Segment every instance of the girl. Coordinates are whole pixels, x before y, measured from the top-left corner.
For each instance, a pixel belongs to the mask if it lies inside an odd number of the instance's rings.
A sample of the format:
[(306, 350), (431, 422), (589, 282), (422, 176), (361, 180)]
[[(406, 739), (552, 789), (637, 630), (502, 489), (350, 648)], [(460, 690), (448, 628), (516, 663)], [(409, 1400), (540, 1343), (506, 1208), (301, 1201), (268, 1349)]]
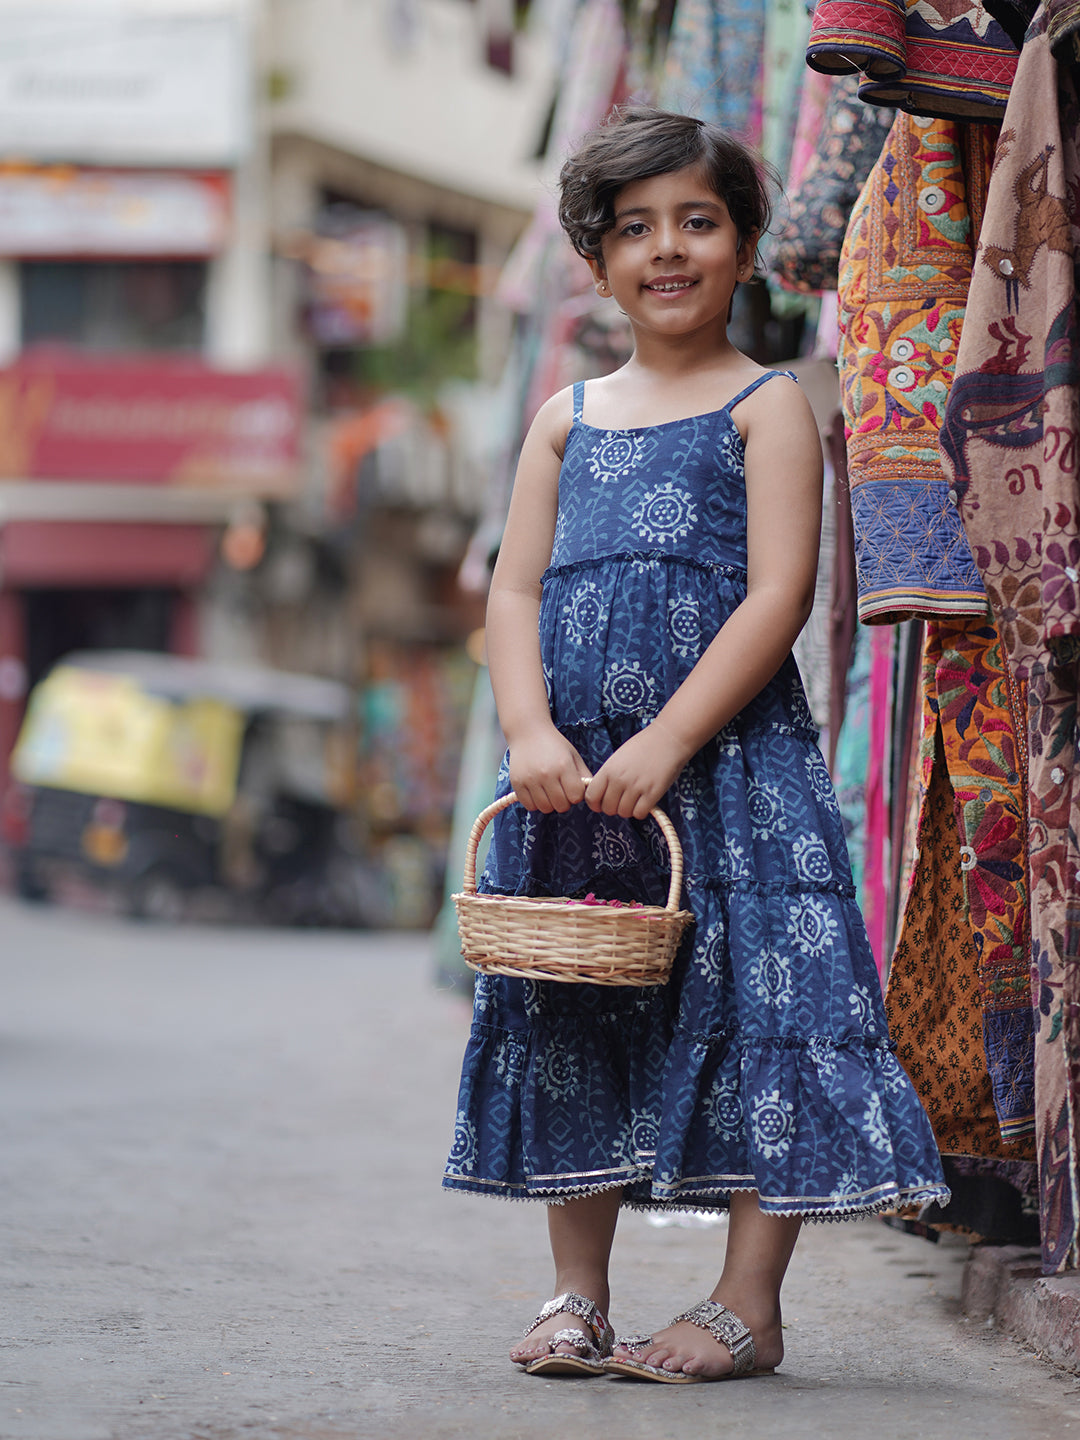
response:
[[(769, 223), (768, 195), (752, 155), (722, 131), (686, 116), (633, 108), (590, 135), (562, 169), (560, 219), (603, 296), (612, 296), (633, 327), (634, 355), (613, 375), (562, 391), (541, 408), (524, 444), (490, 598), (487, 635), (492, 683), (509, 748), (498, 786), (521, 800), (497, 818), (483, 888), (500, 894), (578, 894), (664, 903), (666, 852), (647, 815), (659, 803), (675, 822), (687, 859), (684, 902), (696, 918), (668, 985), (636, 990), (479, 977), (446, 1187), (547, 1203), (556, 1294), (510, 1354), (529, 1373), (621, 1374), (679, 1384), (773, 1370), (782, 1358), (780, 1288), (803, 1218), (833, 1219), (948, 1198), (928, 1121), (889, 1044), (877, 975), (856, 904), (838, 810), (790, 650), (812, 604), (819, 535), (822, 465), (816, 422), (792, 378), (762, 369), (734, 348), (726, 335), (734, 288), (754, 275), (757, 239)], [(712, 1295), (651, 1334), (617, 1343), (608, 1324), (608, 1259), (620, 1207), (730, 1210), (726, 1262)]]

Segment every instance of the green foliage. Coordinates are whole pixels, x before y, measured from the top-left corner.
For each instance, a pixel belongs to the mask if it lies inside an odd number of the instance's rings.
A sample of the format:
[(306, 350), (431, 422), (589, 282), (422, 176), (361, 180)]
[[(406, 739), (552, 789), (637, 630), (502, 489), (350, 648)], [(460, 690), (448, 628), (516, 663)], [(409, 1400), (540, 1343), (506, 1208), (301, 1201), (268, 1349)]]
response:
[(396, 342), (363, 350), (357, 353), (357, 378), (365, 384), (382, 391), (404, 394), (426, 407), (431, 405), (443, 384), (451, 379), (475, 379), (477, 372), (477, 350), (475, 328), (475, 301), (472, 296), (448, 290), (413, 290), (410, 295), (404, 335)]

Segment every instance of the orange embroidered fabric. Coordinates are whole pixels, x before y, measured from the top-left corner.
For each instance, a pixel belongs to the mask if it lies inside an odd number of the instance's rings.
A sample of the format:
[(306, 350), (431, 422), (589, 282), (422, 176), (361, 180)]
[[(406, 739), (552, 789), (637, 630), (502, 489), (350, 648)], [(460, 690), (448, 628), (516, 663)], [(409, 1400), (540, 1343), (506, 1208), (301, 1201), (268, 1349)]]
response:
[(1015, 1159), (1035, 1158), (1030, 1138), (1009, 1145), (1002, 1141), (985, 1059), (977, 946), (969, 923), (952, 791), (939, 741), (919, 829), (919, 853), (889, 979), (885, 1006), (898, 1057), (911, 1079), (930, 1118), (939, 1148), (945, 1153)]

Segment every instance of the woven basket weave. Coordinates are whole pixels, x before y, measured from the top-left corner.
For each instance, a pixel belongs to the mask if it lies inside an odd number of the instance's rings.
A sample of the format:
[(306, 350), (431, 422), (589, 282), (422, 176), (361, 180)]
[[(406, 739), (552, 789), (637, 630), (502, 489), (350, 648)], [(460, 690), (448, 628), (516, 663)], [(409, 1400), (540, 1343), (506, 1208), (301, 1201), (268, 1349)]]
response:
[(620, 986), (651, 986), (666, 982), (683, 932), (694, 916), (678, 908), (683, 876), (683, 852), (672, 823), (659, 808), (650, 812), (663, 834), (671, 856), (671, 879), (666, 906), (614, 907), (602, 904), (576, 904), (564, 898), (532, 898), (478, 894), (476, 890), (476, 859), (479, 840), (493, 816), (517, 801), (513, 791), (482, 810), (469, 833), (462, 892), (454, 895), (463, 955), (468, 966), (483, 973), (541, 980)]

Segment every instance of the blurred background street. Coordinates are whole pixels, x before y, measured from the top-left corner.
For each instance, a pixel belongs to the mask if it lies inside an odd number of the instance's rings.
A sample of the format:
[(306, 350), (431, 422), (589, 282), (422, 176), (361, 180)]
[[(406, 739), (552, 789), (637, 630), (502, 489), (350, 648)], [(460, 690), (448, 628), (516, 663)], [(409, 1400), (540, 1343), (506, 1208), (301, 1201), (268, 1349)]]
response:
[[(774, 1380), (680, 1388), (528, 1377), (510, 1367), (505, 1350), (549, 1285), (542, 1206), (489, 1204), (439, 1191), (466, 1014), (462, 1001), (431, 987), (427, 944), (418, 937), (208, 929), (171, 931), (7, 903), (2, 906), (0, 1065), (2, 1313), (0, 1321), (0, 1434), (11, 1440), (344, 1440), (348, 1437), (495, 1437), (523, 1440), (575, 1433), (678, 1440), (719, 1433), (770, 1440), (877, 1435), (902, 1440), (950, 1434), (1020, 1440), (1080, 1433), (1080, 1397), (1075, 1378), (1041, 1364), (992, 1328), (962, 1320), (957, 1303), (966, 1245), (900, 1235), (877, 1220), (807, 1228), (785, 1289), (787, 1360)], [(616, 1325), (634, 1328), (666, 1318), (711, 1283), (723, 1228), (656, 1227), (633, 1213), (623, 1218), (616, 1247)]]

